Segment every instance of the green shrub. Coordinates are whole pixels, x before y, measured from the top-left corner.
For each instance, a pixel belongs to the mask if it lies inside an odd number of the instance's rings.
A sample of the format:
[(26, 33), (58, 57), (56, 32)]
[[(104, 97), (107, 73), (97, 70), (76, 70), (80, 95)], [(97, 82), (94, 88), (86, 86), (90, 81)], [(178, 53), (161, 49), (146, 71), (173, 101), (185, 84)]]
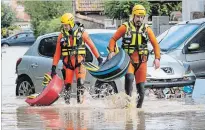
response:
[(60, 30), (61, 25), (60, 20), (60, 18), (58, 18), (51, 20), (41, 21), (39, 25), (37, 27), (37, 31), (36, 29), (37, 35), (36, 33), (37, 36), (49, 33), (55, 32), (59, 32)]

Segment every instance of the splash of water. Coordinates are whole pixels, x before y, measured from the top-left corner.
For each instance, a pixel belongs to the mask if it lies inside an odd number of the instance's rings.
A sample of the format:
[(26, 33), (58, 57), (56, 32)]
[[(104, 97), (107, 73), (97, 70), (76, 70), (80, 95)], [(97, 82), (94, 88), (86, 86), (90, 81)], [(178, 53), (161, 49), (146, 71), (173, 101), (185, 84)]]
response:
[[(85, 99), (83, 103), (84, 104), (77, 104), (77, 102), (76, 98), (71, 98), (71, 103), (70, 105), (66, 105), (63, 100), (62, 98), (57, 102), (54, 105), (58, 106), (61, 105), (64, 107), (69, 107), (86, 108), (99, 109), (97, 108), (110, 109), (135, 109), (136, 107), (137, 94), (133, 93), (133, 96), (131, 97), (127, 95), (123, 92), (121, 92), (117, 94), (107, 96), (103, 98), (94, 98), (94, 96), (87, 91), (85, 91)], [(164, 99), (159, 99), (154, 95), (150, 94), (149, 96), (145, 96), (145, 99), (142, 110), (149, 113), (161, 113), (171, 112), (190, 111), (203, 111), (205, 110), (205, 106), (204, 104), (200, 104), (186, 103), (187, 100), (191, 100), (191, 97), (186, 97), (190, 99), (183, 98), (179, 99), (172, 98), (174, 99), (170, 99), (162, 98)]]

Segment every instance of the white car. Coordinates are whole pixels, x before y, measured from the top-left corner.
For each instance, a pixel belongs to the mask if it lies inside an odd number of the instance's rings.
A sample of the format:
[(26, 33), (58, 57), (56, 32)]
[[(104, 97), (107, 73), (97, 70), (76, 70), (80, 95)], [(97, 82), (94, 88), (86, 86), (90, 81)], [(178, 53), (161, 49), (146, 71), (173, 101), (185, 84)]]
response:
[[(56, 44), (57, 38), (59, 32), (55, 32), (57, 33), (52, 33), (41, 36), (38, 37), (36, 41), (22, 57), (17, 61), (16, 68), (17, 77), (16, 82), (16, 95), (19, 96), (25, 95), (29, 95), (36, 92), (41, 92), (42, 88), (41, 84), (43, 79), (44, 74), (51, 71), (52, 62)], [(151, 52), (148, 63), (147, 81), (145, 87), (150, 88), (159, 88), (181, 86), (190, 85), (194, 85), (195, 81), (195, 76), (191, 70), (189, 66), (185, 65), (173, 58), (165, 54), (162, 54), (161, 59), (161, 68), (157, 70), (154, 69), (153, 64), (154, 56)], [(113, 34), (114, 34), (115, 30), (95, 29), (87, 29), (86, 31), (88, 32), (91, 38), (95, 44), (100, 53), (102, 57), (106, 57), (108, 55), (107, 48), (109, 41)], [(105, 90), (108, 94), (117, 93), (120, 91), (124, 91), (124, 77), (119, 79), (112, 82), (100, 82), (94, 78), (87, 72), (86, 80), (85, 81), (85, 85), (89, 88), (99, 88)], [(97, 65), (97, 60), (90, 51), (89, 47), (87, 47), (86, 61), (89, 61)], [(62, 63), (60, 60), (57, 69), (57, 73), (62, 77), (61, 71), (62, 67)], [(76, 92), (76, 87), (72, 87), (73, 94), (77, 93)], [(76, 81), (74, 78), (73, 86), (76, 86)], [(120, 45), (120, 41), (117, 43)]]
[(157, 38), (160, 43), (160, 47), (162, 52), (172, 56), (179, 60), (188, 64), (192, 67), (191, 68), (197, 77), (205, 77), (205, 18), (200, 18), (202, 19), (198, 19), (182, 22), (181, 22), (173, 26), (169, 29), (163, 33)]

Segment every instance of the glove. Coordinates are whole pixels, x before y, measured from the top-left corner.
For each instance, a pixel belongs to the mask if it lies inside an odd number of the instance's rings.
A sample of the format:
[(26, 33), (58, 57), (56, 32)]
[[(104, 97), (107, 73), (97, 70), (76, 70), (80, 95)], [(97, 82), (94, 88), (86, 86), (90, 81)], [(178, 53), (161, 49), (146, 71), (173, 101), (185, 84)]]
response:
[(51, 76), (53, 79), (53, 76), (57, 74), (56, 71), (56, 66), (54, 65), (52, 65), (51, 72)]
[(98, 66), (100, 66), (103, 62), (103, 58), (99, 56), (97, 59), (98, 61)]

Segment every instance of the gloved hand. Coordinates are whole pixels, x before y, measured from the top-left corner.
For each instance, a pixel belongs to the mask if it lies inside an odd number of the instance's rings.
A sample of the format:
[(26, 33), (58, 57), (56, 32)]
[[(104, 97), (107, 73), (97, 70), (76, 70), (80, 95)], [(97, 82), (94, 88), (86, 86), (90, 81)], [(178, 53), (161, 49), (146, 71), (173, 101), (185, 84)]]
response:
[(97, 59), (98, 61), (98, 66), (100, 66), (103, 62), (103, 58), (99, 56)]
[(53, 76), (57, 74), (56, 71), (56, 66), (54, 65), (52, 65), (51, 72), (51, 76), (53, 79)]

